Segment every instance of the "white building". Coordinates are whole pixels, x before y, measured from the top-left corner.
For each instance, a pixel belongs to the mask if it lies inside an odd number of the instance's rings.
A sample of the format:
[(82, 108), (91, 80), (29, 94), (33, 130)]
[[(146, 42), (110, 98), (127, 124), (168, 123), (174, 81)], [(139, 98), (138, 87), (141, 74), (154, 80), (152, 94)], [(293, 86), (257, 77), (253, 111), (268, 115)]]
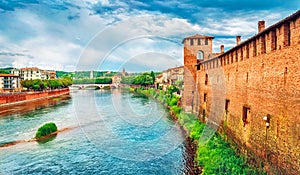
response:
[(56, 74), (55, 71), (50, 72), (45, 70), (41, 70), (41, 69), (34, 67), (30, 68), (26, 68), (16, 69), (11, 69), (11, 74), (13, 74), (19, 76), (20, 76), (21, 80), (29, 80), (40, 79), (44, 80), (49, 79), (54, 79), (56, 78)]
[(0, 92), (6, 92), (15, 91), (19, 91), (21, 89), (20, 78), (19, 76), (11, 74), (0, 74)]

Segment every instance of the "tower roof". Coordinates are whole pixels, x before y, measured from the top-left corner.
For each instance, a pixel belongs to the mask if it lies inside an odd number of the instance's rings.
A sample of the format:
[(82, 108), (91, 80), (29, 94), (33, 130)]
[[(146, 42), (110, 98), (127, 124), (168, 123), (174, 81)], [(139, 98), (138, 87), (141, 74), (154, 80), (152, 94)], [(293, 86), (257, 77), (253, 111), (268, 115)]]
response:
[(207, 36), (199, 34), (195, 34), (195, 35), (190, 36), (183, 39), (182, 43), (185, 43), (183, 42), (187, 39), (200, 39), (198, 38), (203, 39), (214, 39), (214, 37), (212, 36)]

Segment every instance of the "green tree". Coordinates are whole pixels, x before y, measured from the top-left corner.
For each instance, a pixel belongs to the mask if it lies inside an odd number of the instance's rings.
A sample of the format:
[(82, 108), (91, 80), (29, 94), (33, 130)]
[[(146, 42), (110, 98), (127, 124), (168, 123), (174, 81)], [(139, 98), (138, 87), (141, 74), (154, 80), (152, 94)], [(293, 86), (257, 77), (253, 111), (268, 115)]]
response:
[(171, 94), (175, 92), (178, 92), (180, 90), (176, 87), (177, 86), (172, 85), (168, 86), (167, 91), (170, 95)]
[(153, 84), (152, 82), (153, 85), (155, 81), (155, 74), (152, 70), (150, 74), (153, 80)]

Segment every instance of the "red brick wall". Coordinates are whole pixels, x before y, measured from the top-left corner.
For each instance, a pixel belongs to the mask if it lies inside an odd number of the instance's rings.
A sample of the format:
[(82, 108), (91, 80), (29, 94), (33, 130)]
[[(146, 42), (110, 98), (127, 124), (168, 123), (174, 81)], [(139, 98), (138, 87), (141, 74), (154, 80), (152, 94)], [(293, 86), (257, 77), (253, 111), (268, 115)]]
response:
[(55, 90), (39, 92), (26, 93), (18, 94), (12, 94), (0, 96), (0, 105), (3, 104), (10, 103), (27, 100), (42, 98), (44, 98), (56, 95), (68, 93), (69, 91), (69, 89), (67, 88), (65, 89)]
[[(204, 118), (218, 124), (218, 120), (222, 120), (221, 126), (231, 140), (235, 142), (242, 152), (251, 155), (258, 161), (264, 162), (266, 170), (273, 175), (276, 171), (282, 174), (300, 174), (300, 69), (300, 21), (299, 17), (293, 21), (286, 22), (273, 30), (262, 35), (249, 40), (241, 46), (227, 52), (216, 59), (205, 62), (200, 66), (201, 70), (197, 71), (196, 85), (199, 96), (193, 103), (198, 103), (198, 108), (196, 113), (200, 113), (199, 118), (203, 119), (203, 111), (204, 109), (209, 118)], [(262, 118), (268, 114), (271, 116), (270, 121), (270, 127), (266, 130), (265, 122)], [(247, 119), (243, 121), (243, 107), (248, 108)], [(230, 100), (228, 113), (225, 112), (225, 99)], [(290, 46), (288, 43), (288, 25), (290, 29)], [(208, 85), (205, 84), (205, 77), (207, 73), (209, 78)], [(256, 43), (256, 56), (255, 53), (254, 40)], [(206, 102), (204, 102), (204, 94), (206, 94)], [(216, 118), (216, 113), (220, 117)]]

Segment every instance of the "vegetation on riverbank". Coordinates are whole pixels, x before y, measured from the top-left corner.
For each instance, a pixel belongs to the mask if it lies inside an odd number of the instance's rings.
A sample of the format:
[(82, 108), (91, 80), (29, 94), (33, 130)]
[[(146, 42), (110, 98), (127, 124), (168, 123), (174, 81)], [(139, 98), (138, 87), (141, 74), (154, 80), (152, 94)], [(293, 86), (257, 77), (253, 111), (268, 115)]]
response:
[(48, 135), (57, 131), (57, 127), (55, 123), (52, 122), (44, 124), (42, 127), (40, 127), (36, 133), (35, 137), (36, 139), (40, 139), (41, 137), (48, 136)]
[(21, 81), (22, 86), (28, 89), (28, 90), (32, 90), (39, 91), (50, 89), (55, 89), (64, 88), (69, 86), (72, 85), (72, 79), (68, 77), (66, 77), (61, 79), (45, 80), (38, 79), (30, 80), (25, 80)]
[[(56, 74), (58, 78), (62, 78), (68, 76), (66, 77), (71, 77), (73, 79), (89, 79), (91, 75), (91, 71), (80, 71), (70, 72), (60, 71), (56, 71)], [(103, 71), (92, 71), (93, 78), (94, 77), (111, 77), (115, 75), (119, 74), (119, 72)]]
[(154, 84), (155, 78), (155, 74), (152, 70), (151, 73), (147, 72), (143, 73), (139, 75), (129, 76), (123, 76), (121, 82), (123, 84), (141, 85), (145, 86), (152, 85)]
[[(135, 92), (142, 93), (146, 95), (150, 96), (156, 99), (165, 105), (169, 108), (171, 113), (185, 129), (189, 134), (190, 139), (197, 145), (197, 153), (195, 159), (198, 167), (199, 165), (202, 169), (202, 174), (206, 175), (215, 174), (229, 174), (227, 175), (236, 174), (266, 174), (263, 170), (259, 170), (249, 165), (244, 157), (237, 154), (235, 149), (231, 147), (229, 143), (227, 142), (216, 132), (207, 143), (201, 143), (199, 140), (206, 125), (200, 122), (196, 116), (182, 112), (181, 113), (180, 101), (180, 97), (175, 94), (175, 88), (171, 87), (165, 92), (161, 90), (155, 90), (151, 88), (147, 89), (135, 89)], [(205, 128), (209, 130), (211, 128)]]

